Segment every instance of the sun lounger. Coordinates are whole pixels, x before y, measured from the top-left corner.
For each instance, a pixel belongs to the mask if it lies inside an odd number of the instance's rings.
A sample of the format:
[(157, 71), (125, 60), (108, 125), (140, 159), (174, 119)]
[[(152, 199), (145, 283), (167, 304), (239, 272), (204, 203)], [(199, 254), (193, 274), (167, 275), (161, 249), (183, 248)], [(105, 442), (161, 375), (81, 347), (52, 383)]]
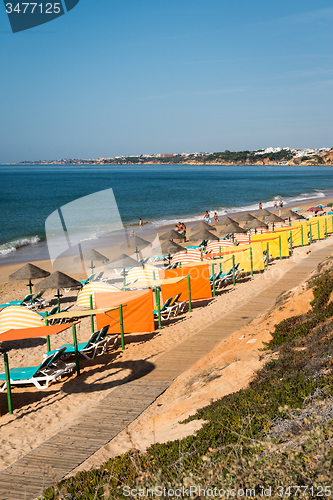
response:
[[(48, 355), (39, 366), (16, 368), (10, 369), (10, 385), (18, 385), (33, 384), (37, 389), (42, 390), (47, 388), (50, 382), (57, 380), (63, 375), (68, 373), (71, 368), (67, 365), (62, 368), (58, 365), (52, 365), (53, 362), (56, 363), (64, 353), (65, 348), (58, 350), (58, 352)], [(6, 389), (7, 385), (5, 373), (0, 373), (0, 381), (5, 383), (0, 387), (0, 392), (2, 392)]]
[[(160, 309), (160, 313), (162, 314), (166, 309), (168, 307), (169, 307), (173, 299), (173, 297), (169, 297), (171, 298), (168, 298)], [(157, 317), (158, 315), (158, 310), (156, 307), (154, 310), (154, 316)]]
[(81, 286), (83, 286), (89, 282), (93, 281), (93, 280), (95, 276), (95, 274), (92, 274), (85, 280), (79, 282), (83, 285)]
[(50, 316), (58, 312), (58, 305), (54, 306), (49, 312), (38, 312), (38, 314), (39, 314), (44, 318), (46, 318), (46, 314), (48, 316)]
[(25, 306), (29, 304), (33, 297), (33, 294), (28, 294), (20, 301), (13, 300), (6, 303), (0, 305), (0, 308), (3, 308), (9, 306)]
[(33, 309), (37, 309), (41, 307), (46, 304), (46, 302), (42, 297), (45, 292), (44, 290), (39, 292), (26, 304), (28, 308)]
[[(109, 327), (108, 325), (107, 330), (104, 326), (104, 330), (94, 332), (90, 337), (87, 342), (78, 343), (78, 352), (83, 355), (86, 359), (90, 360), (94, 359), (96, 355), (100, 355), (104, 353), (111, 344), (115, 345), (116, 340), (115, 336), (107, 337), (105, 331), (106, 333)], [(75, 354), (75, 349), (74, 344), (63, 344), (59, 349), (66, 348), (65, 356), (67, 356)], [(43, 355), (48, 356), (57, 352), (57, 350), (53, 350)]]
[(168, 306), (162, 311), (161, 312), (161, 319), (165, 320), (169, 320), (170, 318), (174, 317), (184, 311), (185, 306), (187, 302), (188, 301), (179, 302), (179, 297), (180, 299), (181, 294), (177, 294), (175, 298), (173, 298)]
[(102, 276), (103, 278), (104, 272), (102, 271), (98, 273), (95, 277), (90, 280), (91, 283), (98, 282), (98, 281), (102, 281)]

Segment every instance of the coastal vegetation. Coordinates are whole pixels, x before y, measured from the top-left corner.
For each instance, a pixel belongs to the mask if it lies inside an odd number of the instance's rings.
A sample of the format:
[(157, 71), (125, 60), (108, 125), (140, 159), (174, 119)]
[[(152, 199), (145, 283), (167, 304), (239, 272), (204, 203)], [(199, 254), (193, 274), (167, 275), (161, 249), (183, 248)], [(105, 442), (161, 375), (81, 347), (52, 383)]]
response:
[[(327, 261), (326, 270), (310, 281), (307, 286), (314, 292), (310, 312), (284, 320), (275, 326), (271, 339), (261, 351), (267, 362), (246, 389), (224, 397), (201, 409), (186, 421), (201, 419), (206, 421), (197, 433), (184, 439), (164, 444), (155, 444), (142, 453), (134, 450), (110, 460), (97, 470), (82, 472), (46, 490), (42, 498), (46, 500), (65, 498), (80, 500), (114, 498), (124, 498), (123, 486), (138, 490), (160, 486), (173, 489), (193, 486), (231, 490), (255, 490), (257, 496), (269, 488), (271, 498), (280, 498), (282, 487), (284, 495), (303, 497), (328, 496), (333, 460), (333, 426), (332, 422), (333, 408), (333, 303), (332, 299), (333, 283), (332, 259)], [(288, 295), (280, 298), (279, 306), (288, 299)], [(191, 498), (202, 498), (198, 495)]]

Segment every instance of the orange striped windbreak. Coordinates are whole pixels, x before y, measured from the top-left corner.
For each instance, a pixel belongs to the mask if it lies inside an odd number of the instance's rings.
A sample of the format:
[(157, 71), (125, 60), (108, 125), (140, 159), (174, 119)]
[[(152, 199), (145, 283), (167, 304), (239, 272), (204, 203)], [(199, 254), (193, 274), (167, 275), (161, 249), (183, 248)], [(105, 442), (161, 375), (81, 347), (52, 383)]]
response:
[(16, 329), (11, 329), (4, 332), (0, 335), (0, 342), (6, 341), (19, 340), (30, 338), (41, 337), (45, 337), (49, 335), (54, 335), (60, 333), (73, 325), (73, 323), (68, 324), (56, 325), (38, 327), (34, 328)]

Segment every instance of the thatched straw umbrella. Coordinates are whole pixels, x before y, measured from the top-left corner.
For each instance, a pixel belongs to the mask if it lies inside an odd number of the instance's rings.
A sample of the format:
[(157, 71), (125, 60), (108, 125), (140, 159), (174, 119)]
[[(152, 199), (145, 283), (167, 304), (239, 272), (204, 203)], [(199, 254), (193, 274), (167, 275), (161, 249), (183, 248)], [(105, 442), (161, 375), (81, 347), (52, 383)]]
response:
[(260, 210), (259, 214), (256, 214), (255, 217), (260, 220), (261, 220), (270, 215), (271, 215), (272, 212), (267, 211), (269, 210), (263, 209), (261, 210)]
[(205, 229), (210, 231), (211, 230), (215, 230), (217, 229), (213, 226), (203, 221), (201, 221), (193, 227), (190, 229), (194, 232), (197, 232), (201, 230), (205, 230)]
[(206, 229), (201, 229), (201, 230), (191, 235), (189, 239), (190, 241), (207, 240), (219, 240), (219, 237), (212, 233)]
[(184, 240), (185, 242), (186, 238), (185, 236), (181, 234), (176, 232), (176, 231), (172, 229), (168, 231), (160, 236), (160, 240)]
[(87, 261), (91, 262), (90, 263), (91, 272), (93, 273), (94, 266), (94, 262), (108, 263), (109, 259), (94, 249), (87, 249), (80, 255), (74, 258), (74, 262), (82, 262), (82, 260)]
[(61, 272), (57, 271), (46, 278), (39, 282), (35, 285), (36, 289), (42, 290), (51, 289), (56, 289), (58, 294), (54, 295), (58, 298), (58, 308), (60, 311), (60, 299), (62, 295), (60, 293), (60, 289), (77, 289), (82, 287), (81, 283), (73, 278)]
[(233, 219), (228, 216), (225, 216), (217, 222), (216, 225), (220, 226), (224, 226), (228, 225), (232, 223), (236, 223), (237, 225), (237, 221)]
[(178, 252), (186, 250), (186, 248), (184, 248), (176, 243), (170, 240), (166, 240), (161, 243), (160, 249), (159, 247), (155, 248), (152, 252), (159, 252), (161, 251), (163, 255), (173, 255)]
[(248, 222), (242, 226), (246, 230), (255, 229), (255, 233), (258, 228), (268, 229), (268, 225), (264, 223), (264, 222), (257, 219)]
[(281, 215), (283, 219), (287, 218), (292, 219), (290, 218), (299, 219), (303, 219), (303, 217), (297, 213), (291, 210), (289, 210)]
[(244, 213), (237, 217), (236, 221), (239, 222), (247, 222), (252, 220), (256, 218), (252, 215), (248, 213)]
[(39, 279), (44, 278), (50, 275), (50, 272), (44, 270), (30, 263), (27, 263), (21, 268), (9, 276), (9, 280), (29, 280), (28, 286), (30, 290), (30, 294), (32, 294), (32, 286), (31, 279)]
[(142, 264), (126, 254), (121, 254), (121, 255), (117, 257), (108, 263), (105, 267), (105, 268), (110, 269), (123, 269), (123, 281), (125, 285), (125, 272), (126, 268), (140, 267), (143, 268)]
[(134, 236), (129, 238), (126, 242), (121, 245), (120, 248), (129, 251), (131, 251), (131, 253), (136, 253), (137, 257), (137, 261), (139, 252), (145, 248), (146, 248), (152, 244), (148, 241), (143, 239), (135, 235)]

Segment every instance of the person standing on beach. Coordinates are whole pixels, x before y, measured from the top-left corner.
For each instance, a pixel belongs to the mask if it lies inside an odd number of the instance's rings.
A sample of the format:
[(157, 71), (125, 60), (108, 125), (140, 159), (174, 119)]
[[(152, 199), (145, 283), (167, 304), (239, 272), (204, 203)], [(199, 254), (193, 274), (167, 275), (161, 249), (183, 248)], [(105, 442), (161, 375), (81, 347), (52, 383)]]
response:
[(204, 216), (204, 219), (206, 223), (209, 223), (210, 219), (210, 216), (208, 211), (207, 210)]
[(143, 224), (141, 217), (139, 220), (139, 224), (140, 230), (142, 230)]
[(217, 223), (219, 219), (218, 220), (218, 215), (215, 211), (214, 216), (214, 224), (216, 224)]
[(262, 203), (263, 202), (259, 201), (259, 209), (262, 210)]
[(281, 216), (281, 211), (283, 207), (283, 202), (284, 201), (280, 200), (279, 205), (279, 216)]
[(274, 209), (277, 210), (277, 202), (275, 199), (274, 204)]

